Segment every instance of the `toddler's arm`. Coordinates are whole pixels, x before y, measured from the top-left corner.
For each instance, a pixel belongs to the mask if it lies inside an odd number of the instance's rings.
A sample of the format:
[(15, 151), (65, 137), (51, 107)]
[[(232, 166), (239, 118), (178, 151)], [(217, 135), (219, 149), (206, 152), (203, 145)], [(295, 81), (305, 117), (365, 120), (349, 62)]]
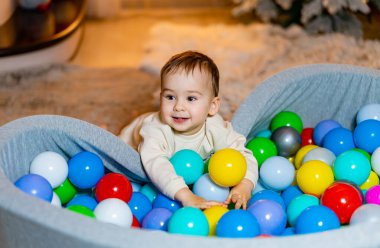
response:
[(189, 206), (202, 209), (206, 209), (211, 207), (214, 206), (222, 206), (226, 207), (228, 206), (224, 203), (215, 201), (208, 201), (194, 194), (191, 190), (187, 188), (184, 188), (180, 190), (175, 194), (175, 199), (181, 202), (183, 206)]
[(240, 183), (232, 188), (225, 202), (224, 203), (228, 205), (228, 204), (232, 203), (231, 202), (235, 204), (235, 209), (240, 209), (242, 206), (244, 210), (247, 209), (247, 203), (251, 197), (252, 191), (254, 187), (254, 184), (249, 180), (245, 178), (240, 182)]

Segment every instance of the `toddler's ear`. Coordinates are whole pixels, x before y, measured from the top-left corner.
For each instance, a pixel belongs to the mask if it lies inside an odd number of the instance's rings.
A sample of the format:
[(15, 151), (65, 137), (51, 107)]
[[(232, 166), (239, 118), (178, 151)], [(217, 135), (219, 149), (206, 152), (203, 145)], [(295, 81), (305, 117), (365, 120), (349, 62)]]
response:
[(220, 98), (218, 97), (214, 97), (211, 103), (210, 107), (209, 112), (208, 111), (209, 116), (213, 116), (218, 113), (220, 106)]

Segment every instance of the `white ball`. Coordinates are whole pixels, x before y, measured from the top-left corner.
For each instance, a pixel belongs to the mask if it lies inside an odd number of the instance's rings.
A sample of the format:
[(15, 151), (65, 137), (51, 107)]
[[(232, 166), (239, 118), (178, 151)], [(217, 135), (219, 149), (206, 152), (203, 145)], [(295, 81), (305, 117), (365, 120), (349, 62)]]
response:
[(372, 154), (371, 158), (371, 162), (372, 170), (378, 175), (380, 175), (380, 147), (378, 147)]
[(48, 180), (52, 187), (55, 188), (59, 186), (64, 182), (68, 175), (68, 164), (63, 156), (55, 152), (50, 151), (46, 151), (39, 154), (32, 160), (30, 167), (30, 173), (37, 174), (43, 177)]
[(128, 204), (121, 200), (116, 198), (108, 198), (98, 203), (98, 204), (94, 210), (94, 213), (96, 217), (96, 219), (105, 222), (114, 224), (120, 226), (126, 227), (130, 227), (132, 223), (133, 219), (133, 216)]
[(53, 197), (51, 203), (52, 205), (58, 207), (62, 207), (61, 201), (57, 194), (53, 191)]
[(327, 164), (331, 167), (333, 166), (333, 162), (335, 161), (336, 157), (334, 153), (328, 149), (322, 147), (318, 147), (314, 149), (313, 149), (306, 154), (303, 159), (302, 164), (312, 160), (318, 160), (323, 162)]
[(353, 225), (363, 223), (369, 223), (380, 222), (380, 205), (374, 204), (365, 204), (356, 209), (352, 215), (350, 219), (350, 225)]

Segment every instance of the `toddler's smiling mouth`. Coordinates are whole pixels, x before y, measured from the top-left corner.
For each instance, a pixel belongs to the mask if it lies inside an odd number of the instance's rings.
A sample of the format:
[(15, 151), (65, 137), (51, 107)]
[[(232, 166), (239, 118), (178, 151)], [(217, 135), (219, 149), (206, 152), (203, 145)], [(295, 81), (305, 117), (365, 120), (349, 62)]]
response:
[(174, 122), (178, 123), (182, 123), (188, 120), (190, 118), (186, 117), (173, 117), (175, 116), (172, 117)]

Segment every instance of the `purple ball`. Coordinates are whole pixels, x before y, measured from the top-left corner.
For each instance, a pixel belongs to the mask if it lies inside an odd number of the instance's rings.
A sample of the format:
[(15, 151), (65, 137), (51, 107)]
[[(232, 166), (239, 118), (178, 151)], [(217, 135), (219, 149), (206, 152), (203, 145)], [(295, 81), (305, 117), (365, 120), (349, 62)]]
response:
[(165, 208), (154, 208), (146, 214), (142, 221), (142, 228), (156, 230), (168, 231), (168, 223), (173, 213), (169, 210)]
[(328, 132), (336, 128), (342, 127), (340, 126), (342, 125), (334, 120), (331, 120), (327, 119), (329, 120), (324, 120), (319, 122), (315, 127), (313, 131), (313, 139), (316, 145), (321, 146), (323, 142), (323, 139)]

